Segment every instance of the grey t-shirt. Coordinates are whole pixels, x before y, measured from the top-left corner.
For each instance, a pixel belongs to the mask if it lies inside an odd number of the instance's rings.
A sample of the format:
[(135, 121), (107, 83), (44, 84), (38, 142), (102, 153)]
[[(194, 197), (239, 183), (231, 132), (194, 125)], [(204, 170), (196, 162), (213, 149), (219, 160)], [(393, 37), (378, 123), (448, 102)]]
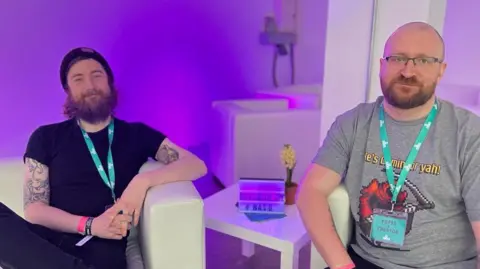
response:
[[(322, 146), (313, 161), (343, 175), (343, 181), (349, 194), (351, 209), (356, 225), (353, 249), (363, 258), (383, 268), (476, 269), (476, 242), (470, 222), (480, 220), (480, 118), (470, 112), (438, 98), (439, 106), (437, 116), (418, 154), (400, 194), (396, 200), (402, 204), (401, 210), (408, 213), (407, 229), (404, 246), (397, 249), (389, 249), (373, 243), (369, 238), (372, 212), (373, 208), (387, 208), (391, 203), (391, 194), (384, 170), (384, 163), (379, 134), (378, 109), (384, 97), (379, 97), (375, 103), (362, 104), (338, 117), (332, 125)], [(425, 119), (408, 122), (395, 121), (386, 114), (385, 119), (394, 169), (399, 174)]]

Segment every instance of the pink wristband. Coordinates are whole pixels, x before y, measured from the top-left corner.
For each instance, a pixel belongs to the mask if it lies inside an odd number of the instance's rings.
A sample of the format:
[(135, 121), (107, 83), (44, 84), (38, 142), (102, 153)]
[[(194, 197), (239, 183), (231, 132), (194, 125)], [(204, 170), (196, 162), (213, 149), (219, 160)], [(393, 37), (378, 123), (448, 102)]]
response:
[(345, 265), (335, 268), (338, 269), (353, 269), (355, 268), (355, 264), (354, 263), (350, 263), (350, 264)]
[(88, 219), (88, 217), (81, 217), (81, 218), (78, 223), (77, 227), (77, 231), (81, 234), (85, 234), (85, 231), (86, 223)]

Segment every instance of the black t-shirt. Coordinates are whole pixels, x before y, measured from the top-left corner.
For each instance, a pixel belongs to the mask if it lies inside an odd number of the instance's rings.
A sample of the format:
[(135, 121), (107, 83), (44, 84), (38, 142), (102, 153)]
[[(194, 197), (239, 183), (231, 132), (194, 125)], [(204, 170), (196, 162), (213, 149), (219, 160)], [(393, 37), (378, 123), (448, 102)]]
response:
[[(96, 217), (104, 212), (106, 206), (114, 203), (109, 187), (105, 185), (96, 167), (85, 142), (80, 128), (75, 120), (68, 120), (63, 122), (39, 127), (30, 137), (24, 157), (33, 159), (49, 167), (50, 199), (50, 205), (75, 215)], [(112, 146), (112, 153), (115, 172), (115, 194), (118, 199), (132, 179), (139, 171), (142, 165), (150, 158), (154, 158), (160, 145), (166, 137), (160, 132), (153, 129), (142, 123), (129, 123), (115, 118), (114, 135)], [(89, 135), (108, 176), (106, 163), (108, 150), (108, 127)]]

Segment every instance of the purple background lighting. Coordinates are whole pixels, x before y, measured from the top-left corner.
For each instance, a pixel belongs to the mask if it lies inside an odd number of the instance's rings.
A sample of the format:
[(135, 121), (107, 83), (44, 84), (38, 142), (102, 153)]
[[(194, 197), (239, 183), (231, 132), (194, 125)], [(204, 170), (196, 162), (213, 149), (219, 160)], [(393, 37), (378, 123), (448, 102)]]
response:
[[(258, 36), (263, 26), (263, 16), (273, 13), (273, 1), (177, 0), (141, 1), (128, 0), (80, 1), (48, 0), (2, 0), (0, 4), (0, 89), (1, 93), (0, 104), (0, 158), (22, 156), (28, 138), (32, 131), (40, 125), (63, 120), (62, 107), (65, 96), (60, 84), (58, 70), (63, 55), (73, 47), (88, 46), (100, 51), (109, 61), (114, 71), (120, 99), (117, 115), (125, 120), (142, 121), (166, 133), (174, 141), (198, 154), (207, 162), (206, 151), (210, 125), (209, 117), (211, 101), (217, 100), (254, 97), (255, 91), (271, 87), (272, 48), (259, 45)], [(321, 83), (323, 76), (324, 42), (328, 1), (303, 0), (300, 6), (301, 17), (299, 33), (299, 43), (296, 51), (297, 83)], [(278, 71), (280, 83), (287, 84), (289, 80), (288, 58), (281, 58)]]

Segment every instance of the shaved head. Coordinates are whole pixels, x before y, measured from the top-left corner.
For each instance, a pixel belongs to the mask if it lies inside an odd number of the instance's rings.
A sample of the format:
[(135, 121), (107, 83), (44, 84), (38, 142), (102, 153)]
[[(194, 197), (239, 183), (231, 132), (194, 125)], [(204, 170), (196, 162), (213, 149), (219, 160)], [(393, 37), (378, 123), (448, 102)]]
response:
[(393, 106), (402, 109), (409, 109), (421, 106), (433, 98), (436, 86), (442, 76), (446, 66), (444, 62), (445, 48), (443, 39), (436, 29), (427, 23), (421, 22), (412, 22), (401, 26), (393, 32), (391, 36), (386, 41), (384, 49), (384, 56), (381, 60), (381, 65), (380, 76), (382, 92), (386, 101)]
[(384, 57), (388, 56), (388, 53), (392, 42), (395, 43), (399, 39), (403, 39), (412, 35), (412, 34), (416, 34), (430, 41), (428, 45), (434, 45), (438, 51), (438, 57), (443, 60), (445, 55), (445, 46), (443, 38), (437, 30), (432, 26), (424, 22), (411, 22), (401, 26), (394, 31), (387, 40), (385, 44), (384, 51)]

